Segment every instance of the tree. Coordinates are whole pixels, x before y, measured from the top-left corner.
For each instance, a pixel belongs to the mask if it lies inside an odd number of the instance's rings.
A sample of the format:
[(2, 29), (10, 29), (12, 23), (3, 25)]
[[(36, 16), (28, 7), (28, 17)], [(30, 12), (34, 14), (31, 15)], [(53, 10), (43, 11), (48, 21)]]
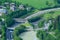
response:
[(23, 29), (27, 28), (23, 25), (18, 26), (20, 27), (15, 28), (14, 33), (13, 31), (14, 40), (23, 40), (18, 36), (22, 33), (26, 31)]
[(42, 18), (40, 17), (43, 15), (40, 15), (33, 17), (27, 20), (30, 22), (34, 22)]
[(55, 22), (54, 21), (55, 31), (57, 28), (60, 32), (60, 16), (59, 16), (54, 20)]
[(44, 20), (41, 20), (38, 24), (38, 25), (40, 28), (44, 26)]
[(15, 40), (22, 40), (19, 36), (15, 36), (14, 39)]
[(1, 35), (2, 35), (1, 39), (4, 40), (6, 40), (6, 28), (7, 30), (6, 26), (2, 25), (2, 31)]
[(0, 30), (0, 35), (2, 32), (0, 28)]
[(60, 31), (60, 16), (58, 16), (57, 19), (57, 23), (58, 25), (57, 26)]
[(15, 23), (15, 22), (11, 16), (3, 14), (2, 17), (4, 20), (5, 26), (9, 27)]
[(26, 14), (27, 14), (27, 10), (18, 10), (9, 14), (10, 17), (17, 18), (22, 16)]
[(38, 36), (39, 40), (56, 40), (55, 34), (53, 34), (53, 33), (41, 30), (40, 29), (37, 33), (37, 38)]
[(60, 0), (56, 0), (58, 4), (60, 4)]
[(27, 28), (23, 25), (18, 26), (20, 27), (15, 28), (15, 32), (17, 36), (18, 35), (24, 32), (25, 30), (23, 29)]
[(37, 31), (37, 36), (39, 39), (40, 40), (45, 40), (46, 36), (46, 32), (42, 30), (38, 30), (40, 31)]
[(46, 5), (51, 6), (52, 4), (48, 1), (46, 1)]

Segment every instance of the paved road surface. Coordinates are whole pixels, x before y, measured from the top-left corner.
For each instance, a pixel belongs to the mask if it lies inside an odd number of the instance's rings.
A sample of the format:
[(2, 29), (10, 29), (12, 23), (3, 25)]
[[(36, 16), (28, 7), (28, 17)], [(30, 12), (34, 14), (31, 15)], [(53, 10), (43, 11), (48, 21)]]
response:
[(30, 19), (30, 18), (38, 16), (47, 12), (56, 11), (56, 10), (60, 10), (60, 8), (52, 8), (54, 9), (43, 10), (31, 15), (25, 18), (26, 19)]
[(6, 36), (7, 40), (13, 40), (13, 30), (11, 29), (7, 29), (6, 32)]
[[(50, 11), (60, 10), (60, 8), (52, 8), (54, 9), (43, 10), (36, 13), (30, 16), (29, 16), (26, 18), (24, 19), (28, 19), (42, 14), (44, 14), (46, 12), (52, 12)], [(9, 40), (13, 40), (12, 33), (12, 31), (7, 29), (6, 34), (6, 38)], [(37, 29), (25, 29), (28, 30), (41, 30), (45, 28), (39, 28)], [(20, 21), (20, 19), (16, 19), (19, 21)], [(21, 22), (23, 22), (22, 20)]]
[(13, 19), (17, 22), (19, 22), (23, 23), (27, 21), (26, 19), (19, 18), (15, 18)]
[(51, 20), (49, 20), (49, 22), (44, 24), (44, 27), (40, 28), (32, 29), (33, 28), (29, 29), (24, 29), (30, 31), (36, 30), (34, 31), (41, 30), (48, 30), (49, 27), (51, 23)]

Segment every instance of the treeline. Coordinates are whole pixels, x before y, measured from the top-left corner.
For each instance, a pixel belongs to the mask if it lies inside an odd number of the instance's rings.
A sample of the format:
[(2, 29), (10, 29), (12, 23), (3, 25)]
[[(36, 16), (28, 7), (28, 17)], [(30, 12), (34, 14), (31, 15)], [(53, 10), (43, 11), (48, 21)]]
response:
[(9, 27), (15, 23), (15, 22), (12, 17), (11, 17), (8, 15), (3, 14), (2, 17), (2, 19), (5, 19), (1, 21), (3, 21), (3, 23), (4, 25), (8, 27)]
[(0, 5), (3, 5), (4, 2), (13, 2), (10, 0), (0, 0)]
[(22, 16), (26, 14), (27, 14), (27, 10), (18, 10), (16, 11), (15, 11), (11, 13), (8, 14), (9, 16), (13, 18), (17, 18)]
[(40, 20), (42, 17), (42, 15), (39, 15), (28, 19), (29, 22), (34, 22)]

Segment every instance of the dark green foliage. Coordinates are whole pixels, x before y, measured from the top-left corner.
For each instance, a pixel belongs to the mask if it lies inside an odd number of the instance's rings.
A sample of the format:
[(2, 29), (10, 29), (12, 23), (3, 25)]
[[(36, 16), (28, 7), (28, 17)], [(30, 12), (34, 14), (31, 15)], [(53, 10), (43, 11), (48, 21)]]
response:
[(60, 16), (58, 16), (57, 21), (58, 26), (57, 24), (57, 26), (60, 31)]
[(0, 5), (5, 2), (5, 0), (1, 1), (3, 0), (0, 0)]
[(8, 15), (12, 17), (14, 18), (17, 18), (22, 16), (28, 13), (27, 12), (26, 10), (19, 10), (14, 12), (13, 12)]
[(40, 40), (57, 40), (54, 36), (56, 35), (52, 34), (51, 34), (46, 31), (39, 30), (37, 34), (37, 36), (39, 39)]
[(41, 40), (45, 40), (46, 34), (46, 32), (42, 30), (38, 30), (40, 31), (37, 31), (37, 37)]
[(42, 21), (39, 21), (38, 26), (39, 28), (43, 27), (44, 23), (44, 20), (40, 20)]
[(11, 2), (11, 0), (0, 0), (0, 5), (2, 5), (6, 2)]
[(0, 28), (0, 30), (0, 35), (2, 32)]
[(37, 31), (37, 37), (41, 40), (60, 40), (60, 16), (58, 16), (58, 17), (52, 20), (52, 23), (49, 27), (47, 31), (45, 31), (41, 30)]
[(15, 40), (22, 40), (19, 36), (15, 36), (14, 39)]
[(1, 38), (2, 40), (6, 40), (6, 28), (3, 24), (2, 29), (2, 34), (1, 32), (2, 37)]
[(15, 22), (12, 17), (11, 17), (8, 15), (2, 15), (2, 17), (4, 20), (5, 26), (9, 27), (15, 23)]
[(52, 21), (54, 21), (52, 25), (54, 26), (52, 26), (55, 31), (56, 29), (60, 30), (60, 16), (59, 16)]
[(13, 35), (14, 35), (14, 40), (23, 40), (18, 36), (22, 33), (26, 31), (23, 29), (27, 28), (23, 25), (18, 26), (20, 27), (15, 28)]
[(37, 17), (33, 17), (27, 20), (30, 22), (34, 22), (42, 18), (39, 16), (35, 16)]
[(56, 0), (58, 4), (60, 4), (60, 0)]
[(18, 35), (22, 33), (22, 31), (23, 33), (25, 28), (27, 28), (23, 25), (21, 25), (15, 29), (16, 35)]

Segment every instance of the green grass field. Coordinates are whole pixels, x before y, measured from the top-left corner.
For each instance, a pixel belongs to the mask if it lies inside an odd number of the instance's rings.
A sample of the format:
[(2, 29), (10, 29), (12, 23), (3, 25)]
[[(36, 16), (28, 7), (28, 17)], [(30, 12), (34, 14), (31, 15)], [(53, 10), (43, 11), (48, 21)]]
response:
[(60, 17), (60, 10), (56, 10), (58, 11), (54, 11), (54, 13), (47, 13), (43, 15), (43, 17), (46, 21), (47, 20), (54, 18), (54, 19), (58, 17), (59, 15)]
[(13, 0), (11, 1), (16, 1), (23, 4), (27, 4), (34, 7), (39, 9), (43, 8), (52, 7), (56, 5), (57, 3), (53, 0)]

